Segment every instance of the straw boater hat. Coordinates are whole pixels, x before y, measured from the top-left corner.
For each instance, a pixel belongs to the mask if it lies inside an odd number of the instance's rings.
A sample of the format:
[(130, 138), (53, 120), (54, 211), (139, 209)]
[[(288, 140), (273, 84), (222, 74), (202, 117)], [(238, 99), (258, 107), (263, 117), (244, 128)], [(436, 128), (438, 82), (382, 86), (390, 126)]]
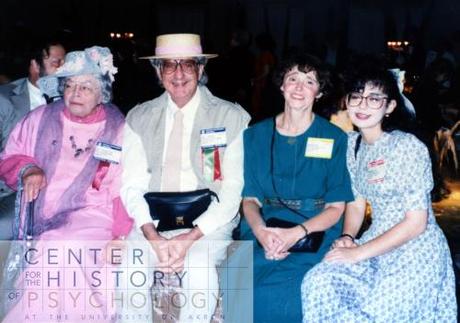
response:
[(181, 58), (198, 57), (213, 58), (219, 56), (216, 54), (203, 54), (200, 40), (200, 36), (196, 34), (166, 34), (157, 36), (156, 41), (155, 56), (140, 57), (143, 59), (170, 59)]

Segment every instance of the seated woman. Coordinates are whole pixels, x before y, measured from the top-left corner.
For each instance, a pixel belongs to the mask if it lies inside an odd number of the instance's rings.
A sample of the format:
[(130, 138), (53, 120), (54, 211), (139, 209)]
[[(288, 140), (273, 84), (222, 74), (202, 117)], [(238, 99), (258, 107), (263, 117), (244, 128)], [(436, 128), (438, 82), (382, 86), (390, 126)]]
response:
[[(336, 241), (332, 250), (327, 253), (323, 261), (306, 274), (302, 287), (303, 322), (456, 322), (455, 284), (451, 258), (446, 240), (433, 215), (430, 198), (430, 192), (433, 186), (430, 161), (427, 148), (413, 135), (397, 130), (403, 125), (407, 126), (407, 114), (394, 77), (390, 72), (374, 66), (360, 70), (349, 77), (346, 102), (350, 118), (359, 131), (350, 134), (347, 158), (355, 199), (347, 205), (343, 237)], [(366, 200), (370, 203), (372, 210), (372, 224), (359, 240), (354, 239), (360, 228), (365, 212)]]
[[(18, 190), (18, 200), (23, 204), (35, 201), (32, 235), (35, 241), (34, 252), (29, 253), (30, 259), (14, 286), (21, 297), (13, 300), (4, 322), (20, 322), (32, 319), (39, 321), (54, 321), (60, 314), (62, 320), (74, 322), (85, 320), (85, 315), (93, 314), (92, 321), (108, 321), (101, 316), (110, 312), (109, 294), (112, 278), (107, 271), (102, 256), (106, 243), (130, 232), (132, 222), (125, 212), (119, 196), (121, 173), (120, 156), (124, 117), (116, 107), (110, 104), (113, 76), (116, 72), (109, 49), (96, 46), (67, 54), (64, 65), (52, 76), (38, 80), (43, 92), (51, 96), (62, 93), (63, 99), (46, 106), (39, 107), (24, 117), (12, 132), (0, 159), (0, 176), (11, 187)], [(16, 215), (17, 227), (23, 226), (25, 215), (19, 216), (19, 206)], [(16, 239), (20, 239), (25, 234), (23, 229), (16, 233)], [(70, 290), (77, 292), (70, 296)], [(36, 278), (30, 283), (30, 277)]]
[[(242, 240), (258, 240), (261, 245), (254, 244), (254, 322), (299, 322), (301, 318), (300, 285), (305, 272), (319, 262), (330, 247), (331, 243), (340, 235), (341, 227), (339, 220), (344, 210), (345, 202), (353, 199), (345, 159), (347, 137), (341, 130), (312, 112), (313, 104), (326, 93), (329, 83), (328, 74), (316, 58), (306, 55), (297, 55), (286, 59), (280, 67), (278, 74), (278, 84), (284, 97), (284, 111), (275, 118), (267, 119), (246, 130), (244, 136), (244, 172), (245, 184), (243, 192), (243, 204), (244, 218), (241, 224)], [(302, 252), (292, 253), (288, 251), (297, 241), (303, 238), (309, 233), (326, 230), (324, 240), (318, 251), (312, 253)], [(288, 221), (295, 225), (291, 228), (268, 227), (266, 220), (272, 217)]]

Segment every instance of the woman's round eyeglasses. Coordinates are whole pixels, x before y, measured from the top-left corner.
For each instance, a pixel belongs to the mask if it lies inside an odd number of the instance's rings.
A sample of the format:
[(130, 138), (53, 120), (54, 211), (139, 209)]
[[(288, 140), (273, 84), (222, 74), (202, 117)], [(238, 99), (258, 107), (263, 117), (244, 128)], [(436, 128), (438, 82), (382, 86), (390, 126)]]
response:
[(66, 81), (63, 86), (65, 92), (73, 92), (77, 90), (85, 96), (88, 96), (94, 94), (98, 88), (98, 87), (93, 86), (92, 84), (88, 82), (84, 82), (80, 83), (71, 81)]
[(347, 104), (350, 106), (354, 107), (359, 106), (362, 102), (364, 100), (369, 108), (374, 109), (376, 110), (382, 108), (383, 104), (389, 98), (386, 96), (375, 95), (363, 96), (358, 93), (352, 93), (347, 96)]

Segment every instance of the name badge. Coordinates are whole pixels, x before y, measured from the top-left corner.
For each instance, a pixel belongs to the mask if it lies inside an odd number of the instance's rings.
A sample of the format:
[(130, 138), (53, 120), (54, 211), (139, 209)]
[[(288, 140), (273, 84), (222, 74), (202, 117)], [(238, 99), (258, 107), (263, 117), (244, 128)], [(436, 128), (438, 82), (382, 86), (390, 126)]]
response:
[(383, 182), (385, 175), (385, 162), (383, 159), (380, 159), (369, 162), (367, 166), (367, 179), (368, 183), (376, 183)]
[(330, 159), (332, 156), (333, 147), (334, 143), (334, 139), (309, 137), (307, 140), (305, 155), (305, 157), (319, 158)]
[(201, 148), (222, 147), (226, 147), (227, 144), (226, 131), (225, 127), (221, 127), (219, 128), (214, 128), (204, 129), (200, 130), (200, 138)]
[(119, 164), (121, 157), (122, 148), (119, 146), (111, 144), (101, 142), (97, 142), (94, 154), (93, 157), (101, 161), (106, 161), (112, 163)]

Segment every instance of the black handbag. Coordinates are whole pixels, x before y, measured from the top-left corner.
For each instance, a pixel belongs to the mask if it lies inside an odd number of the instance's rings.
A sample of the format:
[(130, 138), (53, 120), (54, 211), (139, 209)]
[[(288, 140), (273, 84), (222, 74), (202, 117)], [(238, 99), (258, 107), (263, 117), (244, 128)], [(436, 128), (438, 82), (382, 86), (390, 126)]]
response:
[[(325, 232), (320, 230), (319, 232), (314, 232), (310, 233), (303, 238), (297, 241), (288, 251), (291, 252), (310, 252), (314, 253), (318, 251), (323, 241)], [(274, 217), (271, 217), (265, 221), (267, 227), (287, 228), (291, 228), (296, 226), (299, 224), (293, 222)]]
[[(296, 242), (288, 251), (291, 252), (309, 252), (314, 253), (318, 251), (323, 241), (325, 233), (324, 231), (319, 231), (317, 232), (313, 232), (308, 234), (303, 238)], [(302, 214), (302, 213), (286, 204), (280, 197), (276, 189), (274, 178), (274, 152), (273, 154), (274, 147), (276, 128), (276, 116), (273, 121), (274, 122), (272, 135), (271, 142), (270, 170), (273, 190), (277, 196), (276, 198), (279, 204), (294, 213), (300, 216), (304, 220), (308, 220), (309, 218)], [(274, 217), (271, 217), (265, 221), (267, 227), (291, 228), (300, 224)]]
[(145, 194), (144, 197), (149, 206), (150, 214), (153, 220), (160, 220), (156, 230), (160, 231), (166, 231), (179, 229), (194, 228), (193, 221), (206, 211), (213, 197), (214, 197), (219, 201), (217, 194), (209, 189), (201, 189), (201, 190), (182, 192), (150, 192)]

